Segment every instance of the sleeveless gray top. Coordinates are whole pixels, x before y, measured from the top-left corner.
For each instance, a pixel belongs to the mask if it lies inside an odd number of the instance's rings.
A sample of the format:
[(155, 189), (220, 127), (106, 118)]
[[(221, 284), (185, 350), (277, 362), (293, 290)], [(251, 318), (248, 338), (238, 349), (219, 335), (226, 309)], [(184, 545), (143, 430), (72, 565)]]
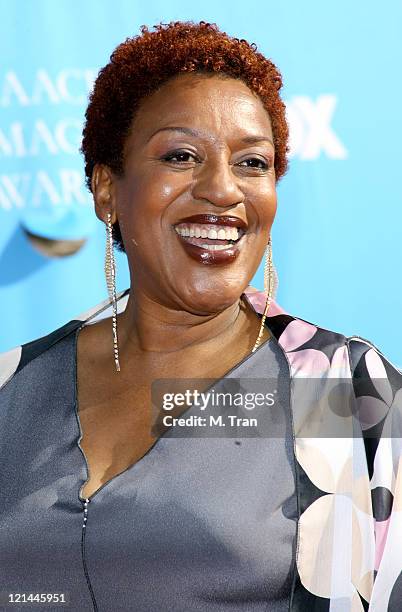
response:
[[(266, 431), (256, 432), (255, 437), (234, 437), (233, 433), (216, 437), (173, 437), (167, 431), (138, 462), (114, 477), (95, 492), (86, 506), (78, 493), (88, 477), (86, 460), (80, 446), (81, 432), (76, 403), (76, 345), (78, 332), (74, 330), (24, 366), (3, 389), (0, 398), (0, 435), (1, 449), (0, 492), (0, 571), (2, 610), (70, 610), (74, 611), (199, 612), (284, 612), (289, 609), (292, 578), (294, 574), (297, 510), (293, 442), (291, 425), (288, 368), (285, 357), (274, 339), (269, 340), (235, 366), (222, 378), (270, 379), (265, 392), (272, 392), (272, 378), (276, 381), (277, 397), (274, 408), (282, 416), (282, 434), (269, 437)], [(11, 593), (42, 593), (64, 594), (65, 604), (16, 603), (9, 607), (4, 604)]]

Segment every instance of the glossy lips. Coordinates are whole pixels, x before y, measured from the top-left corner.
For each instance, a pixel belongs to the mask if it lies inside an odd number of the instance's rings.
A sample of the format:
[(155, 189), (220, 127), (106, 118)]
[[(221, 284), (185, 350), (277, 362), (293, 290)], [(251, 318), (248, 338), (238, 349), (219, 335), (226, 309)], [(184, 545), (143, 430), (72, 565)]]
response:
[(211, 214), (198, 214), (188, 217), (184, 218), (178, 221), (175, 225), (186, 223), (212, 224), (240, 228), (246, 231), (248, 226), (246, 222), (241, 219), (237, 217), (228, 215), (224, 215), (220, 216)]
[(206, 238), (191, 239), (186, 236), (182, 236), (175, 232), (178, 239), (189, 256), (200, 263), (207, 264), (226, 264), (235, 260), (239, 253), (244, 235), (248, 227), (246, 222), (237, 217), (226, 215), (199, 214), (181, 219), (174, 227), (189, 224), (196, 224), (200, 225), (204, 224), (218, 226), (234, 227), (238, 228), (240, 236), (235, 243), (228, 243), (227, 248), (216, 251), (212, 251), (202, 247), (201, 244), (192, 244), (196, 242), (207, 244), (221, 244), (225, 242), (224, 240), (213, 240)]

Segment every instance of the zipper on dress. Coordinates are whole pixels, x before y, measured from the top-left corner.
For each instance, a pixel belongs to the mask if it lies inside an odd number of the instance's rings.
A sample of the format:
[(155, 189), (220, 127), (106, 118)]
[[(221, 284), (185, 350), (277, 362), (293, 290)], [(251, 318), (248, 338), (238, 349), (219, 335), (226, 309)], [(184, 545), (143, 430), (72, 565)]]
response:
[(94, 612), (98, 612), (98, 607), (90, 580), (86, 563), (85, 554), (85, 541), (86, 527), (88, 519), (88, 506), (91, 500), (90, 498), (86, 498), (85, 501), (81, 500), (83, 504), (83, 517), (82, 532), (81, 545), (82, 559), (83, 567), (87, 583), (89, 589), (93, 604)]

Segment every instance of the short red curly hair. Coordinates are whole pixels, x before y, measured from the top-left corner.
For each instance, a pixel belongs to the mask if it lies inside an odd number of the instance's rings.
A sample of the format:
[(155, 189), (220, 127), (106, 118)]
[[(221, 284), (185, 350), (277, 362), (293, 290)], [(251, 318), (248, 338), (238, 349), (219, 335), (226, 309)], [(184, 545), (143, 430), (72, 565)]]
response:
[[(282, 84), (281, 74), (274, 64), (257, 51), (256, 45), (245, 40), (232, 37), (221, 31), (215, 23), (184, 21), (156, 24), (151, 32), (146, 25), (141, 26), (141, 35), (129, 38), (115, 49), (108, 64), (100, 70), (90, 97), (86, 112), (81, 151), (84, 155), (87, 187), (91, 190), (91, 179), (95, 163), (105, 164), (118, 175), (123, 175), (123, 155), (125, 141), (142, 98), (154, 92), (170, 78), (180, 73), (191, 72), (218, 73), (242, 80), (249, 88), (259, 96), (271, 119), (275, 151), (275, 171), (277, 181), (285, 174), (287, 167), (288, 139), (288, 127), (285, 114), (285, 105), (279, 94)], [(113, 225), (113, 237), (118, 250), (125, 251), (118, 222)]]

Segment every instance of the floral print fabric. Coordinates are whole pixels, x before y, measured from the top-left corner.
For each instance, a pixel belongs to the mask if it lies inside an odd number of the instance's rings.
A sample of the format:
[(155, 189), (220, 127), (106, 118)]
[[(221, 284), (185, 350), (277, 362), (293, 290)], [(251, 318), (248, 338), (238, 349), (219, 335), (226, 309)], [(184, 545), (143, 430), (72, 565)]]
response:
[[(298, 527), (297, 566), (291, 610), (349, 611), (396, 612), (402, 608), (402, 373), (368, 340), (358, 337), (346, 337), (290, 315), (274, 302), (270, 308), (267, 325), (286, 354), (293, 384), (299, 378), (342, 380), (342, 386), (350, 380), (355, 402), (355, 412), (339, 415), (340, 419), (349, 421), (350, 436), (340, 438), (324, 436), (331, 431), (324, 424), (323, 435), (318, 432), (316, 437), (302, 437), (297, 434), (304, 431), (297, 420), (305, 403), (311, 412), (317, 400), (315, 384), (311, 385), (311, 398), (305, 398), (309, 385), (293, 385), (294, 389), (303, 389), (302, 408), (297, 392), (291, 400), (295, 428), (295, 452), (298, 475), (300, 517)], [(257, 313), (263, 313), (266, 299), (265, 293), (249, 289), (245, 294)]]

